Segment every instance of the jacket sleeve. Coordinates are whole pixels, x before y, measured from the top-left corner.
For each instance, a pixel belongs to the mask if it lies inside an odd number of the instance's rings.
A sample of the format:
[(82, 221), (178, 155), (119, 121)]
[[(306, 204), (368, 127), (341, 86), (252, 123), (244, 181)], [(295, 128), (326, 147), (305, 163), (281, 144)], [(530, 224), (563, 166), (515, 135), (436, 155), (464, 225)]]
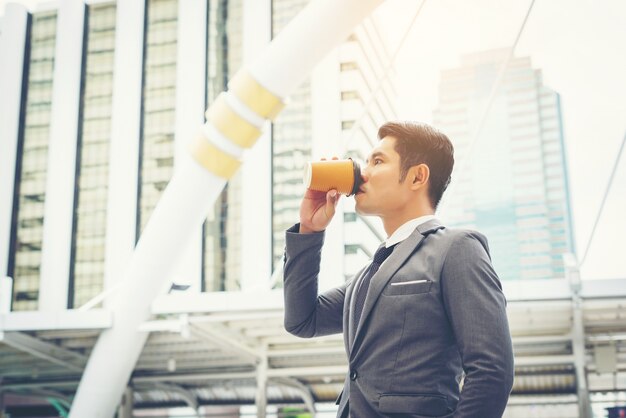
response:
[(346, 285), (329, 290), (318, 296), (318, 277), (320, 269), (321, 251), (324, 240), (324, 232), (309, 234), (299, 234), (299, 223), (286, 231), (286, 242), (284, 272), (284, 327), (291, 334), (305, 338), (339, 333), (343, 332), (343, 310)]
[(466, 376), (454, 418), (480, 417), (485, 418), (500, 418), (504, 411), (512, 388), (514, 375), (514, 363), (511, 339), (506, 311), (506, 302), (499, 279), (492, 266), (485, 236), (476, 232), (465, 232), (455, 238), (446, 255), (443, 266), (441, 280), (445, 307), (455, 335)]

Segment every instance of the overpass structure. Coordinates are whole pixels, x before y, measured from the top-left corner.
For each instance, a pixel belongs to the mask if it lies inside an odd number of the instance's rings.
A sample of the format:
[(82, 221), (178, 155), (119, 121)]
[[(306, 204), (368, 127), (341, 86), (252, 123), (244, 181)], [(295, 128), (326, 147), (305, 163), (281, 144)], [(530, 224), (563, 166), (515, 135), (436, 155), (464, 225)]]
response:
[[(175, 291), (158, 297), (151, 305), (151, 318), (141, 324), (139, 331), (148, 333), (149, 337), (130, 378), (123, 402), (131, 399), (135, 409), (187, 406), (197, 410), (204, 405), (256, 405), (264, 410), (268, 404), (297, 405), (313, 412), (319, 402), (334, 402), (341, 389), (347, 366), (342, 336), (338, 335), (306, 340), (289, 335), (283, 328), (283, 297), (281, 288), (254, 291), (192, 294)], [(508, 311), (515, 351), (516, 375), (510, 407), (527, 403), (569, 403), (580, 411), (578, 416), (586, 416), (593, 395), (626, 392), (626, 279), (584, 281), (580, 283), (556, 280), (504, 282), (504, 290), (508, 300)], [(12, 395), (25, 395), (57, 402), (57, 408), (70, 405), (88, 358), (100, 334), (115, 325), (111, 310), (95, 308), (86, 311), (69, 310), (53, 314), (41, 312), (11, 312), (0, 315), (0, 360), (1, 390), (6, 400)], [(121, 407), (118, 416), (132, 417), (131, 407)], [(6, 404), (5, 411), (25, 410), (29, 408)]]

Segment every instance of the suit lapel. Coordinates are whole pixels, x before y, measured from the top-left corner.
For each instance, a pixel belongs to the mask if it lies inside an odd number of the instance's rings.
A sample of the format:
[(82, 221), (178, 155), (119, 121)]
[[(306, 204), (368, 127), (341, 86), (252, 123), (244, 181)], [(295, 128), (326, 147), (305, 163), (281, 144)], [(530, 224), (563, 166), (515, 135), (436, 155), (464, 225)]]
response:
[[(406, 239), (398, 244), (392, 253), (372, 278), (370, 284), (359, 323), (357, 327), (353, 342), (350, 348), (350, 354), (352, 359), (356, 347), (361, 338), (364, 324), (365, 324), (375, 304), (383, 290), (395, 273), (414, 252), (418, 250), (427, 235), (440, 229), (444, 228), (437, 219), (433, 219), (418, 226), (412, 234)], [(351, 313), (353, 310), (353, 303), (351, 300)]]

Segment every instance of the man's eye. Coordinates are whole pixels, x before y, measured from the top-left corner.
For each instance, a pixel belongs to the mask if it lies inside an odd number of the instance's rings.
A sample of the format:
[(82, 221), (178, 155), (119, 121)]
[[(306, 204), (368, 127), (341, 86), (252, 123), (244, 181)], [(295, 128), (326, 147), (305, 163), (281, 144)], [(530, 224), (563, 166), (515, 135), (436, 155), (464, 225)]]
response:
[(383, 162), (381, 161), (383, 160), (378, 159), (375, 159), (374, 161), (374, 165), (376, 165)]

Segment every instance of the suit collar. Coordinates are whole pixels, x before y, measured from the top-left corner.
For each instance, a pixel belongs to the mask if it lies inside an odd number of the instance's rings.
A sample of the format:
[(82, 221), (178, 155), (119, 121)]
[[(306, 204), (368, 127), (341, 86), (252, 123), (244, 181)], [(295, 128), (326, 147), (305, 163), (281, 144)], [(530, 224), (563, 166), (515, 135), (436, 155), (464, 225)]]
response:
[(416, 228), (418, 232), (424, 236), (425, 236), (438, 230), (446, 227), (442, 225), (438, 218), (434, 218), (421, 224)]
[(370, 284), (361, 316), (360, 321), (357, 327), (353, 343), (351, 348), (350, 357), (354, 357), (358, 343), (362, 337), (363, 324), (365, 324), (375, 304), (383, 290), (395, 273), (413, 253), (419, 249), (426, 236), (440, 229), (445, 228), (438, 219), (432, 219), (418, 226), (408, 238), (398, 244), (393, 252), (372, 278)]

